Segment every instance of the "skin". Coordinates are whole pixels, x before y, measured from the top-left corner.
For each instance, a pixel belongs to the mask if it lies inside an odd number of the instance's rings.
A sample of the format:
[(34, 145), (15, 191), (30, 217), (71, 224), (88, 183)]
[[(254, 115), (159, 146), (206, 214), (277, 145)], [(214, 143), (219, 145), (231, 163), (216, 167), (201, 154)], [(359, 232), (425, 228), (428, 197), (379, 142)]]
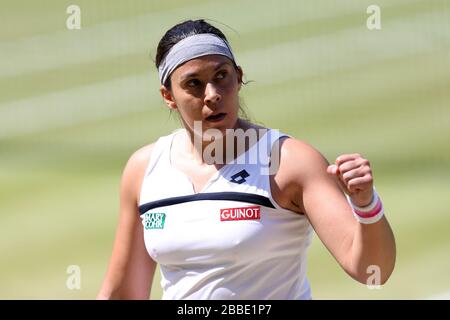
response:
[[(341, 154), (331, 166), (320, 152), (310, 145), (300, 140), (292, 138), (283, 138), (280, 147), (280, 164), (276, 173), (270, 176), (272, 196), (279, 205), (307, 217), (321, 240), (343, 269), (355, 280), (365, 284), (372, 273), (368, 273), (368, 266), (375, 265), (380, 268), (380, 284), (385, 284), (394, 269), (396, 254), (395, 239), (386, 217), (371, 225), (360, 224), (354, 217), (343, 192), (348, 194), (355, 205), (364, 206), (371, 202), (373, 195), (373, 177), (369, 161), (359, 154)], [(201, 153), (211, 141), (202, 141), (201, 149), (194, 147), (193, 121), (202, 121), (203, 130), (213, 128), (221, 130), (223, 143), (228, 139), (225, 128), (261, 128), (238, 118), (238, 95), (242, 81), (242, 68), (236, 68), (227, 57), (216, 55), (210, 55), (191, 60), (177, 68), (171, 75), (171, 89), (161, 86), (161, 95), (169, 108), (178, 112), (186, 130), (176, 135), (173, 141), (171, 159), (173, 166), (182, 171), (191, 179), (195, 192), (200, 191), (210, 178), (222, 165), (205, 163)], [(123, 172), (120, 191), (120, 217), (109, 267), (97, 299), (148, 299), (157, 262), (151, 259), (144, 246), (142, 224), (138, 213), (139, 193), (146, 166), (153, 148), (152, 143), (136, 151), (130, 158)], [(228, 114), (221, 122), (212, 123), (207, 121), (206, 117), (220, 112)]]

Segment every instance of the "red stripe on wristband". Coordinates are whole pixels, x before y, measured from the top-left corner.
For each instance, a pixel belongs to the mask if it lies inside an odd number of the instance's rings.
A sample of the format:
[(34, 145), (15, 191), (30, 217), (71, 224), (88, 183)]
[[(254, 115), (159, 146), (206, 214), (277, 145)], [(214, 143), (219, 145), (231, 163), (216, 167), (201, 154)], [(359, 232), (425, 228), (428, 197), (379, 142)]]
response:
[(382, 204), (380, 200), (379, 198), (377, 204), (374, 209), (368, 212), (364, 212), (354, 209), (353, 210), (355, 213), (356, 214), (362, 218), (370, 218), (377, 215), (382, 209)]

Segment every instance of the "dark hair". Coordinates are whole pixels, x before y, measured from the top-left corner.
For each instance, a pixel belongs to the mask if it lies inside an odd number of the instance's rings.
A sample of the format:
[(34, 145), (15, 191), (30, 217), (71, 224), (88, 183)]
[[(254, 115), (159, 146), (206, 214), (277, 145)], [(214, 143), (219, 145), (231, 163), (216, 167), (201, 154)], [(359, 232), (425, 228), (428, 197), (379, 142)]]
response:
[[(197, 34), (212, 33), (227, 41), (226, 36), (218, 29), (210, 24), (201, 19), (197, 20), (188, 20), (178, 24), (174, 26), (166, 32), (160, 41), (158, 45), (157, 50), (155, 61), (156, 68), (158, 68), (163, 59), (174, 45), (185, 38)], [(170, 90), (170, 76), (164, 85)]]

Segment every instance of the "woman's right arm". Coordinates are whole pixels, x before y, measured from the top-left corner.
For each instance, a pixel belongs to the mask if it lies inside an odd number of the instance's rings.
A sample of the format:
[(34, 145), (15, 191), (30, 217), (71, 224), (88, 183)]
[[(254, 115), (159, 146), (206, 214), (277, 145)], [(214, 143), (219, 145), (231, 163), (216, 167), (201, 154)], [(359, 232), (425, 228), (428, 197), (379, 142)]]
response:
[(146, 250), (144, 242), (143, 229), (138, 210), (140, 189), (145, 172), (146, 167), (148, 163), (153, 145), (148, 145), (138, 150), (131, 156), (126, 165), (122, 176), (120, 188), (120, 215), (112, 253), (107, 272), (102, 286), (97, 296), (97, 299), (149, 299), (154, 274), (156, 267), (156, 262), (151, 258)]

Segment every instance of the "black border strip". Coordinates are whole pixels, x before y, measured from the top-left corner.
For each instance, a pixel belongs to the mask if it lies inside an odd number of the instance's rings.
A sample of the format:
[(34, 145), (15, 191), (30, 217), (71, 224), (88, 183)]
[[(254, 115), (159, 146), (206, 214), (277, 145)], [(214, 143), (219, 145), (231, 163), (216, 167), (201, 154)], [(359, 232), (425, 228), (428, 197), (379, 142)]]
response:
[(269, 198), (260, 195), (247, 193), (235, 192), (215, 192), (211, 193), (199, 193), (191, 195), (175, 197), (167, 198), (150, 202), (139, 206), (139, 214), (141, 215), (150, 210), (155, 208), (168, 206), (186, 202), (206, 200), (228, 200), (235, 201), (244, 202), (261, 205), (267, 207), (271, 208), (275, 208)]

